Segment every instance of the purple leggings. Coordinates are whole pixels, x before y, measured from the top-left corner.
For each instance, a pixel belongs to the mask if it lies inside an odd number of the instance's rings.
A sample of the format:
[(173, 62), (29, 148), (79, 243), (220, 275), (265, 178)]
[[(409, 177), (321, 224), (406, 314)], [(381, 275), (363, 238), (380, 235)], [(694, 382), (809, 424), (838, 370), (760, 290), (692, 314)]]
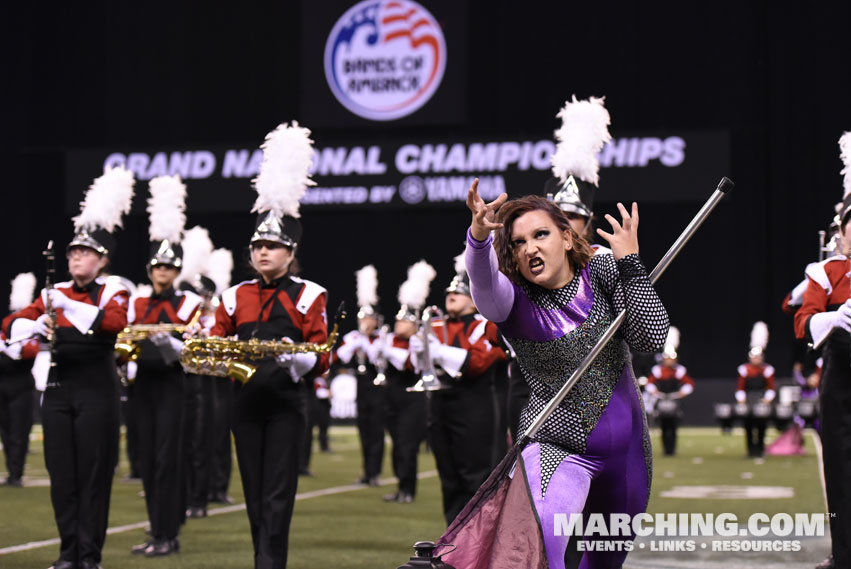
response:
[[(603, 514), (609, 528), (609, 514), (626, 514), (631, 517), (645, 511), (649, 495), (648, 470), (644, 447), (644, 421), (639, 400), (632, 382), (631, 372), (627, 366), (614, 391), (607, 407), (588, 439), (585, 454), (568, 456), (559, 464), (547, 486), (546, 494), (542, 499), (541, 462), (541, 446), (534, 442), (523, 450), (522, 454), (530, 490), (541, 525), (550, 569), (564, 568), (564, 555), (571, 535), (557, 535), (556, 518), (581, 513), (586, 524), (591, 513)], [(595, 551), (585, 550), (579, 569), (620, 568), (627, 556), (627, 551)], [(587, 541), (630, 541), (632, 535), (608, 538), (592, 536)]]

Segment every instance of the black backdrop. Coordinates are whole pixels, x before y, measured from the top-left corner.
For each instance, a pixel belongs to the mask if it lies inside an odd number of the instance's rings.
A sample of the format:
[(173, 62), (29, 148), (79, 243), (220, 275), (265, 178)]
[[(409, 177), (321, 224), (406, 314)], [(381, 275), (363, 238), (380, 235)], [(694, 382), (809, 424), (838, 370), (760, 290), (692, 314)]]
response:
[[(451, 3), (466, 16), (466, 52), (465, 119), (453, 125), (368, 124), (315, 129), (315, 134), (356, 141), (361, 137), (532, 135), (554, 129), (554, 114), (572, 93), (580, 97), (605, 95), (614, 131), (715, 130), (730, 132), (731, 149), (729, 177), (738, 185), (657, 286), (682, 335), (681, 358), (695, 377), (732, 376), (745, 357), (751, 324), (762, 318), (773, 333), (767, 357), (787, 376), (791, 360), (791, 320), (778, 309), (784, 294), (802, 278), (802, 267), (816, 257), (816, 231), (824, 227), (842, 193), (837, 139), (851, 127), (851, 70), (845, 25), (851, 18), (849, 3), (797, 3), (792, 11), (770, 2), (730, 2), (657, 4), (472, 2)], [(5, 21), (3, 74), (7, 97), (3, 110), (3, 247), (0, 298), (8, 298), (8, 283), (16, 273), (31, 270), (44, 277), (40, 251), (50, 237), (65, 247), (73, 228), (63, 209), (65, 152), (83, 148), (242, 144), (251, 149), (279, 122), (302, 118), (301, 59), (302, 9), (297, 1), (267, 3), (138, 3), (96, 2), (17, 7)], [(460, 208), (373, 212), (311, 212), (300, 252), (305, 276), (329, 287), (333, 306), (342, 298), (354, 304), (354, 270), (368, 263), (377, 265), (386, 315), (396, 310), (395, 293), (408, 265), (424, 257), (439, 269), (431, 300), (438, 302), (451, 274), (452, 257), (460, 251), (468, 215)], [(641, 209), (641, 256), (652, 267), (696, 211), (696, 203), (652, 203)], [(217, 247), (231, 247), (237, 260), (235, 281), (248, 275), (242, 260), (253, 220), (246, 212), (201, 215), (188, 211), (188, 225), (207, 226)], [(126, 221), (114, 269), (138, 282), (143, 280), (148, 220), (136, 214)], [(613, 211), (613, 205), (601, 190), (598, 213)], [(146, 184), (137, 183), (137, 194), (144, 195)]]

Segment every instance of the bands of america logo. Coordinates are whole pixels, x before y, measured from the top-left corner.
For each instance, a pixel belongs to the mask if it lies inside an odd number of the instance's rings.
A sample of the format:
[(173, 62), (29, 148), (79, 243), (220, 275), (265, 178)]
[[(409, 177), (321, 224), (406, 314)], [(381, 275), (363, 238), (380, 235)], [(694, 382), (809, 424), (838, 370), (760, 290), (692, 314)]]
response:
[(365, 0), (354, 5), (337, 21), (326, 43), (324, 62), (326, 78), (335, 97), (351, 112), (364, 118), (380, 121), (394, 120), (409, 115), (423, 106), (433, 95), (440, 85), (446, 65), (446, 48), (442, 30), (432, 15), (417, 3), (410, 0)]

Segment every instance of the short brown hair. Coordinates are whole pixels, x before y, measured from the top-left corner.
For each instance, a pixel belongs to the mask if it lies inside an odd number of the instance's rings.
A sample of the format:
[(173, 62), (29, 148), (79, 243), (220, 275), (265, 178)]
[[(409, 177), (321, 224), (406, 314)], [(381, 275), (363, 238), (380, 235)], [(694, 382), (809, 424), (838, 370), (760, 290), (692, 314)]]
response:
[(512, 243), (511, 236), (513, 222), (522, 215), (531, 211), (539, 210), (546, 212), (561, 231), (568, 231), (573, 241), (573, 247), (567, 254), (570, 263), (576, 268), (584, 268), (594, 253), (589, 243), (572, 229), (565, 214), (557, 205), (540, 196), (530, 195), (524, 197), (511, 200), (502, 205), (497, 214), (497, 220), (504, 225), (495, 231), (494, 244), (498, 259), (500, 270), (514, 283), (520, 285), (524, 279), (518, 268)]

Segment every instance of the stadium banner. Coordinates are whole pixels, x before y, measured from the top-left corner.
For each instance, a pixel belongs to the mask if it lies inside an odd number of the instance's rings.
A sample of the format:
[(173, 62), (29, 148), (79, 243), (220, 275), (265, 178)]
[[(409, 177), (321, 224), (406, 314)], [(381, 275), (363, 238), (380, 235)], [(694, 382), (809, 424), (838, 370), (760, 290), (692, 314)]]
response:
[[(465, 200), (466, 192), (475, 176), (480, 178), (479, 191), (485, 199), (491, 200), (504, 191), (513, 196), (542, 192), (546, 180), (551, 176), (550, 159), (556, 147), (551, 137), (496, 137), (489, 139), (456, 138), (387, 140), (383, 139), (339, 142), (314, 134), (315, 146), (312, 173), (316, 186), (309, 188), (302, 202), (303, 209), (359, 209), (454, 208)], [(188, 210), (200, 213), (248, 211), (256, 198), (250, 182), (258, 174), (263, 152), (256, 147), (234, 145), (192, 148), (77, 149), (66, 152), (66, 213), (76, 214), (85, 189), (107, 167), (122, 165), (134, 172), (139, 196), (152, 177), (179, 174), (188, 186)], [(708, 187), (713, 189), (722, 176), (729, 175), (730, 149), (729, 133), (718, 131), (693, 131), (669, 133), (640, 133), (617, 136), (600, 151), (600, 186), (595, 202), (630, 201), (664, 203), (702, 202)], [(134, 211), (143, 211), (145, 200), (135, 200)]]

